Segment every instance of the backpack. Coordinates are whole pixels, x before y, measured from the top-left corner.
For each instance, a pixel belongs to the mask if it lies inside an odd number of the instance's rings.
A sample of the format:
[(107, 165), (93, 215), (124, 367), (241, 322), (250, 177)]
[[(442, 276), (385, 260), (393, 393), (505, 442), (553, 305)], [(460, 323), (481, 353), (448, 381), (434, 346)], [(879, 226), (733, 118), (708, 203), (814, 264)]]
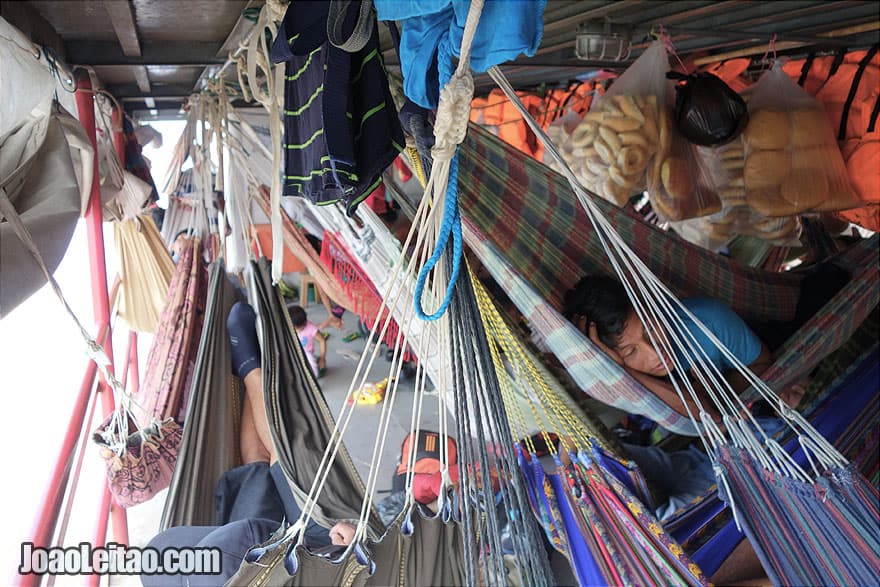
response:
[[(407, 473), (409, 472), (409, 457), (412, 450), (416, 451), (415, 461), (412, 470), (415, 474), (432, 474), (439, 473), (441, 462), (441, 453), (440, 434), (429, 430), (420, 430), (417, 436), (410, 432), (402, 442), (396, 473), (392, 483), (392, 491), (402, 491), (405, 487)], [(450, 467), (457, 463), (456, 444), (454, 439), (447, 437), (448, 463)]]

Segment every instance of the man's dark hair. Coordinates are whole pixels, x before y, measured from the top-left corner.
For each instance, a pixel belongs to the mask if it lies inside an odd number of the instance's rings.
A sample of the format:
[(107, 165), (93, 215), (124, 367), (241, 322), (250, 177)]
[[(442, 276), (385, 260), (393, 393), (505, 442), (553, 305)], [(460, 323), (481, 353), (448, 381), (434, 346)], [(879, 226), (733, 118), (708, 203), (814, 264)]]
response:
[(305, 311), (301, 306), (297, 305), (293, 305), (288, 308), (288, 310), (291, 320), (294, 327), (299, 328), (305, 325), (307, 321), (307, 315)]
[(585, 316), (587, 320), (585, 333), (589, 333), (589, 322), (595, 323), (599, 338), (603, 343), (612, 348), (617, 347), (617, 340), (623, 331), (627, 320), (633, 307), (622, 284), (615, 278), (599, 274), (582, 277), (564, 296), (563, 315), (570, 320), (580, 316)]
[(194, 235), (192, 229), (188, 228), (186, 229), (180, 230), (174, 237), (171, 242), (174, 243), (180, 237), (186, 235), (186, 236), (190, 236)]

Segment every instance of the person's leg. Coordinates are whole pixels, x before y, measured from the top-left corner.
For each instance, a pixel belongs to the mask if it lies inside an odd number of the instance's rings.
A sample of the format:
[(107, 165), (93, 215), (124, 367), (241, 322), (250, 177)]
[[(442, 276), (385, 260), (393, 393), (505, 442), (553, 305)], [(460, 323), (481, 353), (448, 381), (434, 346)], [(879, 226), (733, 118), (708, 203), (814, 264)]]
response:
[[(267, 449), (263, 442), (256, 424), (256, 419), (254, 416), (254, 408), (246, 387), (246, 391), (242, 409), (240, 437), (240, 450), (243, 465), (256, 462), (269, 462), (271, 458), (271, 454)], [(252, 371), (252, 374), (256, 373), (259, 377), (261, 369)]]
[[(269, 427), (263, 392), (262, 379), (262, 369), (253, 369), (244, 379), (245, 393), (245, 407), (249, 406), (248, 415), (251, 422), (248, 428), (248, 443), (259, 443), (264, 453), (268, 458), (258, 460), (266, 460), (271, 464), (277, 460), (274, 444)], [(245, 431), (245, 416), (243, 412), (242, 421), (242, 450), (244, 450), (245, 441), (244, 437)], [(256, 439), (252, 438), (255, 433)]]
[(250, 548), (267, 540), (280, 527), (276, 520), (260, 519), (245, 519), (217, 527), (174, 527), (156, 536), (148, 545), (161, 551), (167, 548), (195, 548), (216, 549), (219, 574), (207, 575), (185, 575), (181, 574), (167, 575), (142, 575), (141, 580), (144, 587), (197, 586), (208, 586), (213, 587), (224, 584), (237, 572), (245, 555)]
[(230, 339), (233, 371), (244, 382), (245, 392), (242, 413), (240, 439), (241, 455), (244, 463), (260, 461), (275, 462), (275, 453), (267, 421), (262, 385), (262, 375), (259, 344), (256, 331), (256, 314), (251, 306), (243, 302), (238, 302), (231, 308), (227, 321), (227, 327)]
[(328, 315), (326, 319), (318, 325), (319, 331), (329, 326), (332, 326), (341, 331), (344, 327), (344, 323), (342, 319), (345, 309), (334, 303), (331, 306), (331, 302), (326, 295), (322, 295), (322, 300), (326, 309), (327, 309)]

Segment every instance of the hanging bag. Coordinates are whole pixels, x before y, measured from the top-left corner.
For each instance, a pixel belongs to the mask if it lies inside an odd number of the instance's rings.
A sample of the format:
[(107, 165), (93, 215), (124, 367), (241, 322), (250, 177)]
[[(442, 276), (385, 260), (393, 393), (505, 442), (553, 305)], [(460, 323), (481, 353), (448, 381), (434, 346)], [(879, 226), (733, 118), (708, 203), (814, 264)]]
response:
[(585, 187), (618, 206), (626, 205), (632, 195), (645, 191), (646, 175), (651, 158), (661, 149), (658, 120), (659, 109), (666, 103), (672, 87), (665, 76), (669, 68), (666, 48), (662, 42), (655, 42), (630, 66), (602, 97), (594, 101), (589, 111), (572, 131), (562, 151), (574, 173)]
[(669, 72), (666, 77), (677, 81), (675, 88), (676, 92), (674, 115), (677, 129), (691, 143), (702, 146), (714, 146), (724, 144), (736, 138), (745, 127), (748, 121), (748, 111), (743, 99), (718, 77), (710, 73), (696, 73), (688, 75), (677, 72)]
[(153, 420), (149, 426), (140, 428), (130, 409), (119, 407), (93, 433), (93, 439), (100, 448), (100, 456), (104, 459), (109, 490), (118, 505), (125, 508), (145, 502), (170, 485), (182, 437), (182, 429), (171, 417), (161, 422)]
[(770, 217), (790, 216), (809, 211), (829, 211), (853, 208), (859, 203), (847, 176), (846, 169), (831, 126), (820, 105), (784, 73), (781, 65), (778, 61), (752, 88), (749, 103), (750, 121), (742, 136), (744, 160), (742, 171), (744, 192), (747, 203), (753, 210)]

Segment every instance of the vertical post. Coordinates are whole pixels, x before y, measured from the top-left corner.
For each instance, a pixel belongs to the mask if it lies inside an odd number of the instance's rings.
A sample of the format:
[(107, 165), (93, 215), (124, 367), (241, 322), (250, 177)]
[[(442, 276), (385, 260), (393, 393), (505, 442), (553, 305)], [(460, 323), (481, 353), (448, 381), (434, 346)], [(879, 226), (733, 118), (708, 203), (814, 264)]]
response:
[[(103, 231), (103, 219), (98, 162), (99, 157), (94, 158), (93, 178), (90, 197), (85, 217), (89, 250), (93, 299), (93, 309), (95, 320), (99, 327), (107, 326), (108, 330), (107, 340), (104, 346), (106, 353), (111, 362), (109, 369), (113, 369), (112, 333), (110, 329), (110, 307), (107, 280)], [(77, 107), (80, 121), (93, 146), (94, 152), (98, 153), (95, 125), (94, 106), (94, 97), (88, 72), (81, 68), (76, 70), (77, 91), (76, 95)], [(124, 510), (114, 507), (113, 517), (116, 542), (128, 544), (127, 523)], [(106, 539), (106, 523), (107, 509), (101, 508), (94, 542), (95, 546), (103, 545)], [(102, 413), (105, 418), (114, 410), (114, 400), (111, 392), (106, 383), (102, 387)], [(105, 501), (109, 506), (109, 495), (105, 495)]]
[(130, 332), (130, 390), (132, 394), (137, 394), (139, 391), (139, 366), (138, 341), (137, 332)]

